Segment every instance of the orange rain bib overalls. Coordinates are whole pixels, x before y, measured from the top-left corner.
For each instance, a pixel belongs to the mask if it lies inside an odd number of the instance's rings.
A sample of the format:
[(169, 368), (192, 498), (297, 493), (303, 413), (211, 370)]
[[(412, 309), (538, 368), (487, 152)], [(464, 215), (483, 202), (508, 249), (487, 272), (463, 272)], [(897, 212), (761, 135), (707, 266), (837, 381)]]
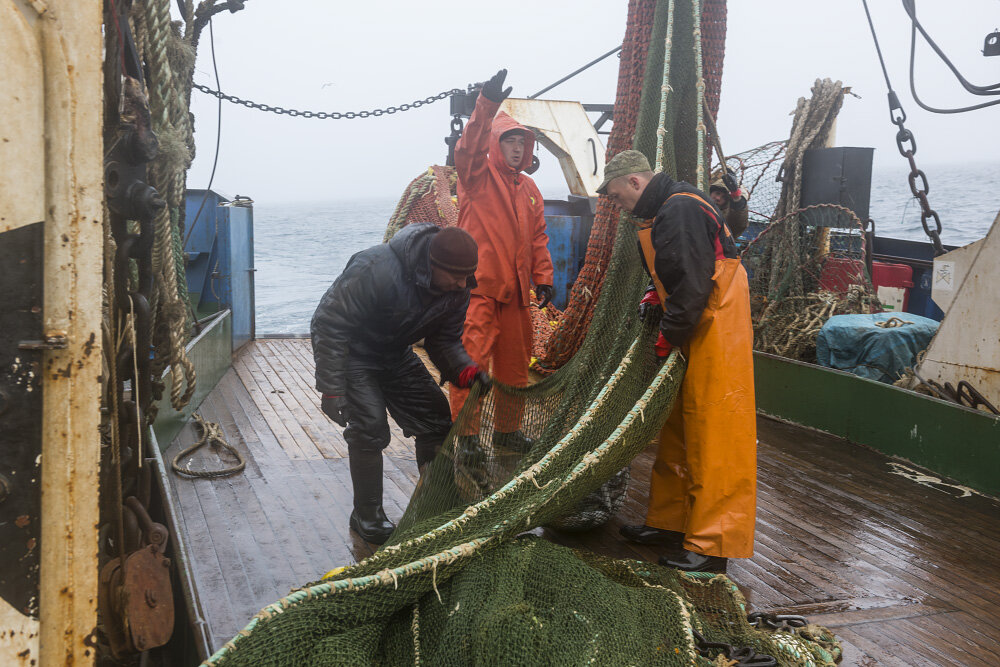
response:
[[(703, 555), (745, 559), (753, 554), (756, 495), (756, 424), (752, 348), (752, 332), (747, 273), (738, 258), (725, 258), (717, 241), (712, 291), (696, 328), (681, 350), (687, 360), (687, 370), (671, 414), (660, 433), (660, 444), (651, 474), (648, 510), (645, 523), (651, 527), (685, 533), (684, 548)], [(656, 275), (651, 229), (640, 230), (640, 244), (662, 304), (668, 296)], [(712, 206), (691, 192), (671, 195), (694, 197), (712, 211)], [(721, 234), (729, 235), (728, 229), (716, 218)]]

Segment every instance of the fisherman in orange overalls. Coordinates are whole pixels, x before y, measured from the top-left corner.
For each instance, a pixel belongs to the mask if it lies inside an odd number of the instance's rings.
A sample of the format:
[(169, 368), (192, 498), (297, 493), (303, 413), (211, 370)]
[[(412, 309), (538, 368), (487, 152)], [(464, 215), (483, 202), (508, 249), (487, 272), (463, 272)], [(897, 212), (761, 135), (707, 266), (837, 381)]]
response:
[(642, 256), (653, 281), (640, 306), (640, 313), (660, 315), (656, 354), (665, 358), (676, 346), (687, 360), (687, 371), (669, 418), (661, 431), (658, 451), (651, 475), (649, 504), (644, 525), (622, 526), (621, 535), (634, 542), (667, 546), (668, 550), (659, 563), (685, 571), (725, 572), (728, 558), (748, 558), (753, 554), (756, 492), (756, 425), (752, 349), (752, 332), (747, 275), (721, 213), (702, 192), (685, 182), (672, 180), (665, 172), (654, 175), (644, 154), (631, 150), (617, 154), (605, 167), (605, 180), (597, 191), (643, 220), (654, 219), (639, 232)]
[[(521, 172), (533, 162), (534, 133), (498, 109), (512, 88), (502, 89), (507, 70), (501, 70), (483, 85), (474, 110), (455, 149), (455, 163), (458, 175), (459, 226), (474, 238), (479, 248), (479, 261), (465, 323), (463, 343), (476, 365), (491, 371), (495, 378), (506, 385), (527, 386), (532, 340), (530, 313), (530, 291), (533, 283), (541, 308), (553, 298), (553, 267), (548, 250), (543, 198), (533, 180)], [(522, 452), (530, 448), (531, 441), (520, 431), (521, 410), (516, 406), (497, 406), (495, 444)], [(449, 393), (454, 420), (468, 395), (468, 390), (452, 386)], [(461, 435), (468, 439), (477, 437), (470, 433)], [(479, 447), (477, 442), (466, 445)]]

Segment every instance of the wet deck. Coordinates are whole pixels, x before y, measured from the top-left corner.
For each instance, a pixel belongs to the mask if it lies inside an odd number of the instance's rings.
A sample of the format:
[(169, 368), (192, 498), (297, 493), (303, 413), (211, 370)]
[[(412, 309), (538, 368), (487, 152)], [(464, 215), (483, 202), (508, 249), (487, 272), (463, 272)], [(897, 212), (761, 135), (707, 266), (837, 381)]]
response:
[[(755, 557), (730, 564), (729, 576), (740, 585), (753, 610), (795, 613), (833, 628), (844, 643), (846, 665), (997, 665), (1000, 634), (1000, 502), (941, 485), (918, 483), (898, 473), (890, 459), (847, 442), (760, 418), (759, 493)], [(320, 412), (308, 339), (266, 339), (249, 343), (199, 410), (205, 418), (222, 424), (229, 441), (248, 457), (244, 475), (217, 480), (171, 478), (200, 600), (207, 618), (213, 650), (236, 634), (257, 610), (334, 567), (371, 555), (373, 549), (347, 529), (352, 497), (345, 442), (339, 428)], [(612, 525), (578, 538), (550, 535), (556, 541), (614, 556), (656, 560), (656, 551), (620, 541), (617, 526), (641, 521), (653, 449), (637, 458), (627, 505)], [(386, 455), (385, 509), (391, 519), (400, 517), (417, 477), (412, 445), (396, 429)], [(190, 424), (165, 453), (166, 461), (196, 437)]]

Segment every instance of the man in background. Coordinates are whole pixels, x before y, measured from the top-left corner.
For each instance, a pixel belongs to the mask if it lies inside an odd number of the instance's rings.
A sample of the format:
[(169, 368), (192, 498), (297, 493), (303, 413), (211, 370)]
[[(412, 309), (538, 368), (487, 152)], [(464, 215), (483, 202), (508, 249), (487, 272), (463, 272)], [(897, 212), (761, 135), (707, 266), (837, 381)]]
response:
[(734, 239), (739, 238), (748, 225), (748, 203), (745, 194), (739, 186), (731, 171), (727, 169), (724, 175), (721, 171), (712, 175), (712, 180), (709, 191), (712, 201), (723, 215), (726, 223)]
[(752, 336), (747, 275), (720, 212), (695, 188), (662, 172), (654, 175), (644, 154), (630, 149), (615, 156), (605, 167), (605, 180), (597, 191), (643, 220), (652, 219), (652, 224), (639, 232), (642, 256), (653, 283), (642, 302), (663, 307), (652, 309), (658, 316), (657, 356), (666, 357), (676, 346), (687, 360), (687, 370), (668, 420), (661, 431), (659, 447), (651, 474), (649, 503), (644, 526), (623, 526), (620, 533), (631, 541), (668, 547), (659, 563), (682, 570), (725, 572), (728, 558), (747, 558), (753, 554), (756, 488), (756, 420), (753, 377)]
[(465, 389), (477, 381), (489, 385), (491, 379), (471, 360), (460, 339), (478, 260), (477, 245), (469, 234), (458, 228), (441, 229), (429, 223), (407, 225), (388, 242), (354, 254), (344, 271), (323, 296), (311, 322), (311, 336), (316, 368), (316, 387), (322, 394), (321, 410), (342, 427), (347, 441), (354, 500), (349, 527), (370, 543), (383, 544), (396, 526), (383, 513), (382, 451), (390, 442), (387, 410), (407, 437), (414, 436), (418, 466), (421, 470), (432, 460), (452, 426), (448, 401), (412, 348), (419, 339), (443, 378)]

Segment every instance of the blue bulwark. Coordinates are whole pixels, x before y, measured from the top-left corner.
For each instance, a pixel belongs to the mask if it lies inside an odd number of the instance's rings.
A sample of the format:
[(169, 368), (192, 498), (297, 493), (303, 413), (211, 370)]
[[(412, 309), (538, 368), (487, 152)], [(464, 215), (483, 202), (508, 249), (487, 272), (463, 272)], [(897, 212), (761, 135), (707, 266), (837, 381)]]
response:
[(234, 351), (255, 337), (253, 227), (253, 203), (242, 203), (239, 197), (235, 202), (211, 190), (188, 190), (186, 194), (185, 231), (186, 236), (184, 246), (188, 287), (192, 303), (199, 317), (226, 309), (232, 310), (232, 334)]
[(570, 200), (545, 200), (545, 215), (547, 234), (549, 238), (548, 247), (554, 270), (554, 281), (555, 294), (552, 305), (561, 310), (566, 308), (570, 292), (584, 262), (594, 215), (591, 203), (588, 198), (571, 196)]

